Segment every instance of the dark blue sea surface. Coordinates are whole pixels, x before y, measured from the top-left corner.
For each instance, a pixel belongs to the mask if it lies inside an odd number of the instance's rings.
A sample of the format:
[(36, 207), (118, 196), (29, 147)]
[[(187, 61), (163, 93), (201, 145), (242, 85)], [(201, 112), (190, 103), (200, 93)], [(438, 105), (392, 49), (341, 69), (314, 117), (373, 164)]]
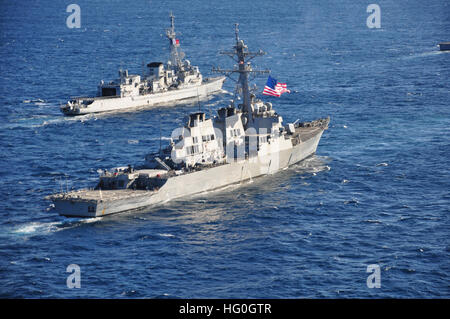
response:
[[(17, 298), (351, 298), (450, 298), (450, 265), (449, 219), (450, 189), (450, 53), (440, 52), (437, 43), (450, 40), (450, 3), (446, 1), (377, 1), (381, 9), (381, 29), (369, 29), (366, 24), (368, 1), (210, 1), (75, 1), (81, 7), (81, 29), (68, 29), (66, 7), (74, 1), (29, 1), (1, 1), (0, 8), (0, 177), (0, 297)], [(268, 54), (253, 61), (255, 67), (272, 69), (272, 75), (295, 92), (278, 98), (266, 97), (287, 122), (331, 116), (330, 128), (324, 134), (315, 156), (279, 173), (220, 191), (175, 201), (144, 211), (93, 219), (69, 219), (58, 216), (44, 196), (67, 189), (95, 186), (99, 169), (143, 162), (144, 155), (159, 148), (160, 133), (167, 138), (189, 112), (198, 110), (197, 103), (142, 111), (71, 118), (63, 117), (58, 108), (71, 96), (95, 94), (98, 81), (114, 79), (120, 66), (140, 74), (143, 61), (166, 61), (169, 52), (164, 34), (172, 10), (182, 47), (190, 61), (208, 77), (212, 66), (232, 67), (231, 59), (219, 55), (218, 50), (229, 50), (234, 40), (234, 22), (240, 22), (240, 35), (252, 50), (264, 49)], [(81, 288), (68, 289), (66, 266), (77, 263), (81, 270)], [(381, 288), (367, 288), (366, 281), (370, 263), (381, 267)], [(200, 104), (209, 113), (226, 104), (232, 95), (222, 94)], [(259, 77), (254, 80), (262, 92), (266, 77)], [(234, 83), (228, 79), (224, 88), (232, 93)]]

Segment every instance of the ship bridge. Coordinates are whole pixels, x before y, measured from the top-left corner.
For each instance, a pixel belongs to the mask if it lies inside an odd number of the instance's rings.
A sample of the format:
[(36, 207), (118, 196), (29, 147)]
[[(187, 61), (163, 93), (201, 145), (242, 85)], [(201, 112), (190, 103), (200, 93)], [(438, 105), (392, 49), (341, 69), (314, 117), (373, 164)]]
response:
[(183, 163), (188, 167), (198, 165), (206, 165), (216, 163), (223, 159), (222, 137), (219, 131), (215, 128), (211, 119), (206, 119), (206, 116), (204, 112), (197, 112), (189, 115), (189, 116), (186, 126), (182, 131), (178, 139), (173, 145), (171, 153), (172, 160), (176, 163)]

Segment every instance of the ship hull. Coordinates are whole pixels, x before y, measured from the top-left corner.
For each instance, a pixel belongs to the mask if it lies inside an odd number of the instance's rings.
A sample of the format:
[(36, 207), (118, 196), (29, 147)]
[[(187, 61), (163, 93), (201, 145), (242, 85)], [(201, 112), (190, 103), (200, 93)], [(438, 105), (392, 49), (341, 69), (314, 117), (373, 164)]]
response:
[(149, 94), (146, 95), (123, 97), (99, 98), (94, 100), (92, 103), (85, 107), (75, 107), (71, 108), (66, 106), (60, 110), (65, 114), (69, 116), (84, 115), (92, 113), (109, 112), (124, 110), (141, 107), (151, 107), (160, 105), (166, 103), (175, 103), (180, 102), (186, 99), (197, 97), (204, 97), (212, 94), (222, 89), (223, 83), (225, 81), (225, 77), (218, 77), (203, 82), (201, 85), (188, 87), (175, 90)]
[(450, 51), (450, 42), (443, 42), (439, 44), (440, 50), (441, 51)]
[(69, 217), (98, 217), (132, 210), (136, 210), (156, 205), (175, 199), (221, 188), (228, 185), (240, 183), (247, 180), (261, 176), (275, 173), (289, 166), (301, 161), (315, 153), (323, 132), (321, 127), (316, 134), (307, 140), (292, 147), (273, 154), (239, 161), (169, 178), (162, 188), (157, 191), (142, 191), (122, 190), (131, 194), (134, 192), (133, 196), (123, 196), (119, 199), (113, 200), (99, 200), (95, 202), (86, 200), (74, 200), (60, 199), (54, 200), (56, 211), (61, 215)]

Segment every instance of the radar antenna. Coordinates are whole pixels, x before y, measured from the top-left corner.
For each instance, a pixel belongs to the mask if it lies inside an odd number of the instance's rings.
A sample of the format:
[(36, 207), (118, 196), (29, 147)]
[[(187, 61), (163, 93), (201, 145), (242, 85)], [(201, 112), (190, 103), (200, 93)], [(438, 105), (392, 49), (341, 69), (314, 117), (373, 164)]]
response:
[(170, 49), (171, 53), (170, 52), (171, 56), (170, 60), (173, 66), (177, 67), (180, 70), (184, 69), (183, 68), (183, 64), (182, 59), (184, 58), (184, 54), (180, 48), (179, 49), (179, 44), (177, 38), (176, 40), (176, 36), (180, 34), (176, 32), (175, 33), (174, 19), (175, 17), (171, 11), (170, 15), (169, 15), (171, 23), (171, 27), (166, 30), (166, 35), (169, 40)]
[(253, 119), (252, 115), (253, 109), (250, 93), (249, 83), (249, 74), (259, 75), (270, 73), (270, 70), (253, 70), (249, 61), (256, 57), (267, 54), (261, 50), (257, 52), (250, 52), (244, 42), (245, 41), (239, 39), (239, 24), (235, 23), (235, 31), (236, 43), (233, 47), (234, 51), (221, 51), (218, 53), (231, 57), (238, 65), (233, 68), (235, 69), (227, 69), (213, 68), (212, 71), (214, 72), (223, 74), (230, 78), (231, 74), (238, 73), (239, 77), (237, 81), (236, 93), (241, 95), (243, 100), (242, 107), (242, 112), (247, 118), (246, 126), (251, 123)]

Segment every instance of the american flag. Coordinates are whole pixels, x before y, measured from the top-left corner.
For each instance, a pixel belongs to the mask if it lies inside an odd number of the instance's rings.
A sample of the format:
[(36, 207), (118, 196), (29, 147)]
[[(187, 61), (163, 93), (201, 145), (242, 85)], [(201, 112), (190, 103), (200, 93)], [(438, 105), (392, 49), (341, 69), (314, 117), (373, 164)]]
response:
[(286, 83), (278, 83), (277, 80), (269, 76), (265, 87), (262, 94), (267, 95), (279, 97), (285, 92), (290, 93), (290, 90), (287, 89), (287, 87)]

